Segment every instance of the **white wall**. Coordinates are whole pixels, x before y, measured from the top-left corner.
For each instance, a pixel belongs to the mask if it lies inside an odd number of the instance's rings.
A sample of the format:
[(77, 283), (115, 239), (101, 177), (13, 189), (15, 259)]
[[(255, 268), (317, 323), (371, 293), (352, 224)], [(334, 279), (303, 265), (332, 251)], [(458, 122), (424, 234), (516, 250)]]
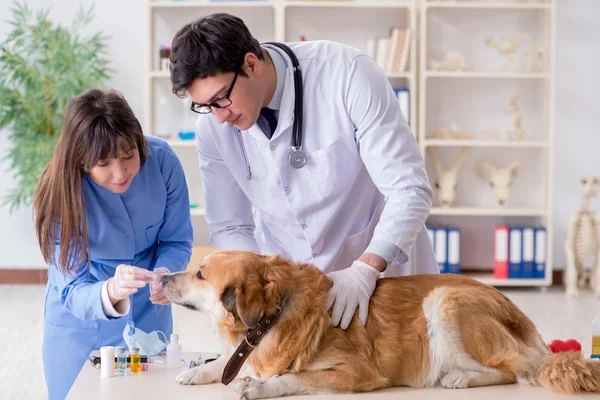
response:
[[(600, 174), (600, 167), (596, 153), (600, 145), (600, 136), (597, 131), (600, 125), (599, 106), (596, 93), (600, 90), (600, 79), (597, 73), (600, 69), (600, 41), (596, 32), (595, 16), (600, 14), (600, 2), (596, 0), (558, 0), (558, 15), (556, 134), (556, 174), (554, 182), (555, 229), (554, 255), (556, 268), (561, 268), (564, 263), (563, 246), (566, 235), (566, 227), (570, 213), (578, 208), (580, 202), (577, 178), (583, 174)], [(145, 0), (103, 0), (96, 2), (96, 16), (91, 31), (102, 30), (111, 37), (108, 48), (116, 74), (108, 84), (121, 91), (128, 100), (139, 119), (143, 121), (145, 54), (146, 17)], [(35, 239), (30, 210), (22, 210), (11, 216), (5, 207), (0, 212), (0, 268), (36, 268), (43, 265)], [(77, 4), (91, 5), (91, 0), (69, 0), (55, 1), (29, 0), (28, 4), (36, 8), (52, 6), (51, 17), (68, 25), (73, 18)], [(12, 177), (5, 171), (7, 164), (0, 164), (0, 194), (13, 185)], [(10, 16), (6, 7), (0, 7), (0, 42), (10, 29), (6, 21)], [(0, 139), (0, 157), (3, 157), (8, 145), (5, 134)], [(576, 140), (585, 145), (575, 146)]]

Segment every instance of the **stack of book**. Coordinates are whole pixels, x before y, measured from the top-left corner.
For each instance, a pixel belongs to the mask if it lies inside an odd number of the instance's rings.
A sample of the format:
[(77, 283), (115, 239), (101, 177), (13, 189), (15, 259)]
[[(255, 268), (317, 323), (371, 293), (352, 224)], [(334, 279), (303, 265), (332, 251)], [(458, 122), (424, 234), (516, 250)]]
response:
[(368, 39), (366, 43), (366, 54), (373, 58), (382, 70), (387, 73), (395, 73), (404, 72), (406, 69), (411, 41), (411, 30), (407, 28), (392, 27), (390, 31), (389, 37), (381, 37)]

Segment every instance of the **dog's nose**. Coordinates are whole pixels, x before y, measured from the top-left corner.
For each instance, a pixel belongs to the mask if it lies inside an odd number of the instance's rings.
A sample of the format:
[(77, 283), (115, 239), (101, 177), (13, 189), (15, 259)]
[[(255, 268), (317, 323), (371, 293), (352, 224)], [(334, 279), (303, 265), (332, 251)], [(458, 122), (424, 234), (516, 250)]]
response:
[(163, 287), (164, 286), (168, 283), (170, 279), (170, 275), (163, 275), (161, 279), (162, 283)]
[(499, 205), (502, 206), (504, 205), (504, 200), (498, 200)]

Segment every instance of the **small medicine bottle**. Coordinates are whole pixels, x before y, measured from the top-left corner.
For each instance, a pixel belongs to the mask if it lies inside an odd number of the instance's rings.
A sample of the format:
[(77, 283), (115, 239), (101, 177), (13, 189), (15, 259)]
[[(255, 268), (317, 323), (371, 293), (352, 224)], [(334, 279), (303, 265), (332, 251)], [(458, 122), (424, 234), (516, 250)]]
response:
[(134, 348), (132, 349), (131, 360), (130, 365), (131, 373), (138, 373), (140, 372), (141, 362), (140, 348)]
[(127, 364), (127, 356), (126, 349), (123, 347), (117, 347), (117, 371), (121, 373), (125, 373), (126, 372)]
[(600, 315), (597, 315), (594, 319), (592, 323), (592, 341), (591, 358), (595, 358), (600, 359)]

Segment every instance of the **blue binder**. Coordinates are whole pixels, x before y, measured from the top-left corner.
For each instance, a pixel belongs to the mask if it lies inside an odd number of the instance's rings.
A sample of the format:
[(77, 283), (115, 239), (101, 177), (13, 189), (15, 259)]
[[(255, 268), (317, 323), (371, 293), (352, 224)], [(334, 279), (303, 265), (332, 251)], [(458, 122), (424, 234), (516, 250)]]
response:
[(534, 277), (534, 267), (535, 245), (535, 241), (534, 228), (527, 227), (522, 229), (522, 270), (521, 277), (530, 279)]
[(447, 270), (449, 273), (458, 274), (461, 272), (460, 265), (460, 230), (455, 227), (451, 227), (446, 230), (447, 232), (447, 266), (448, 264)]
[(447, 266), (447, 230), (443, 228), (435, 228), (435, 252), (438, 265), (440, 273), (448, 273)]
[(510, 227), (509, 230), (509, 278), (522, 278), (522, 228)]
[(534, 277), (540, 279), (545, 278), (547, 247), (547, 236), (545, 227), (537, 227), (534, 229), (535, 233), (535, 247), (534, 270)]

